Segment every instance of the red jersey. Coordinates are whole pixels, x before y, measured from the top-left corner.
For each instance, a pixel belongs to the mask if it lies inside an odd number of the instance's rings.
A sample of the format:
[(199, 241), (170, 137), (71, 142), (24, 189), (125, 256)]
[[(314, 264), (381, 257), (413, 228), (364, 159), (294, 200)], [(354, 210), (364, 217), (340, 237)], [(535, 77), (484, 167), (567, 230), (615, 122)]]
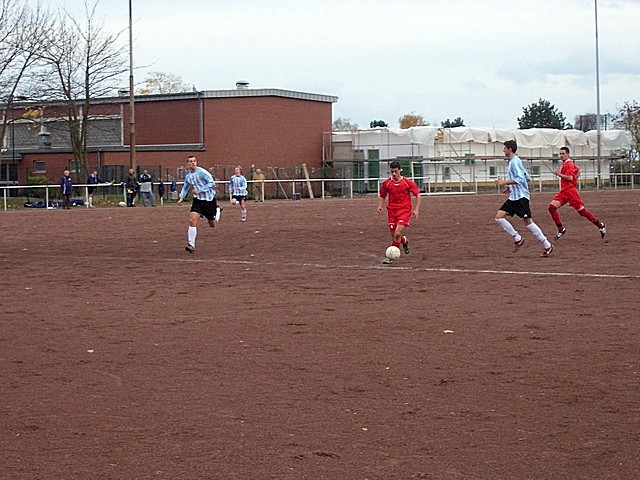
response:
[(561, 170), (561, 174), (564, 175), (570, 176), (573, 178), (570, 180), (566, 180), (563, 178), (561, 178), (561, 185), (560, 192), (577, 186), (578, 176), (580, 171), (579, 167), (575, 165), (571, 159), (566, 159), (568, 160), (564, 161)]
[(402, 177), (402, 178), (396, 181), (391, 178), (387, 178), (382, 184), (380, 190), (380, 197), (385, 198), (388, 196), (387, 210), (412, 210), (412, 205), (411, 194), (417, 197), (421, 193), (417, 185), (413, 180)]

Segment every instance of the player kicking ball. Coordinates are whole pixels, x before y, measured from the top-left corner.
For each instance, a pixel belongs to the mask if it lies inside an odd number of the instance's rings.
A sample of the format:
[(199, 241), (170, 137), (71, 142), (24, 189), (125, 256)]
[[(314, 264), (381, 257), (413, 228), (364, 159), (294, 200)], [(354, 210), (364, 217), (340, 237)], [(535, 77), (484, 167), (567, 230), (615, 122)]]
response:
[[(416, 183), (412, 180), (403, 177), (401, 173), (401, 167), (399, 161), (393, 161), (390, 165), (390, 172), (391, 176), (382, 183), (379, 193), (379, 197), (378, 212), (382, 213), (386, 198), (388, 198), (387, 204), (388, 226), (392, 238), (390, 246), (398, 248), (402, 247), (405, 254), (409, 254), (409, 243), (407, 238), (404, 234), (405, 228), (409, 226), (412, 213), (415, 218), (419, 218), (419, 212), (421, 201), (420, 191)], [(395, 260), (390, 256), (386, 256), (382, 264), (391, 264)], [(412, 206), (412, 193), (416, 198), (416, 203), (414, 209)]]

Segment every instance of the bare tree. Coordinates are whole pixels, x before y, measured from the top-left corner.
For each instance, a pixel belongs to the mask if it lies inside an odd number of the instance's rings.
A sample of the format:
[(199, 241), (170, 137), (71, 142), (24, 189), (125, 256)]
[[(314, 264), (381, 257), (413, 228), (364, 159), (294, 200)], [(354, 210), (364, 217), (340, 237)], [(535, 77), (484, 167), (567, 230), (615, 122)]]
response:
[(99, 21), (96, 17), (97, 0), (93, 5), (85, 4), (85, 18), (81, 21), (76, 19), (65, 9), (59, 10), (54, 26), (48, 33), (43, 47), (40, 51), (41, 69), (39, 73), (42, 80), (42, 99), (52, 102), (59, 102), (64, 113), (60, 118), (66, 123), (77, 169), (86, 172), (87, 168), (86, 152), (93, 99), (112, 95), (128, 68), (127, 43), (120, 41), (122, 31), (114, 34), (106, 31), (103, 20)]
[(4, 95), (0, 100), (4, 107), (0, 135), (0, 146), (5, 147), (3, 143), (8, 125), (16, 119), (8, 113), (13, 110), (16, 100), (24, 100), (32, 95), (29, 80), (31, 68), (38, 60), (37, 52), (41, 43), (43, 33), (49, 28), (50, 16), (38, 3), (35, 8), (31, 8), (26, 0), (0, 0), (0, 91)]
[(359, 127), (357, 123), (352, 123), (351, 118), (345, 118), (339, 117), (332, 123), (332, 131), (353, 131), (358, 130)]
[(195, 91), (195, 87), (184, 82), (181, 77), (175, 75), (170, 73), (158, 72), (150, 72), (143, 82), (144, 86), (138, 88), (136, 93), (142, 95), (159, 94), (180, 93), (192, 91)]
[(631, 159), (635, 161), (639, 158), (640, 146), (640, 103), (634, 100), (632, 101), (627, 101), (619, 108), (617, 113), (614, 117), (614, 127), (627, 130), (631, 133), (632, 139), (632, 147), (630, 153)]

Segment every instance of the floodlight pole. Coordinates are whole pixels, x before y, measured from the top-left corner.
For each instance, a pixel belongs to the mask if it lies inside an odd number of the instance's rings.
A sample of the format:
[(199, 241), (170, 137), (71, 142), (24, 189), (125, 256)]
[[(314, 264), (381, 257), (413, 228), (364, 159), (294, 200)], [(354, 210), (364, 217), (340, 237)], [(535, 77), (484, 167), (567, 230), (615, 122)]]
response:
[(132, 4), (133, 0), (129, 0), (129, 97), (130, 111), (129, 132), (130, 154), (130, 168), (136, 169), (136, 149), (135, 126), (135, 113), (134, 90), (133, 63), (133, 46), (132, 23)]
[(597, 111), (596, 116), (597, 142), (597, 188), (599, 189), (602, 183), (601, 174), (601, 136), (600, 103), (600, 83), (599, 52), (598, 29), (598, 13), (597, 0), (594, 0), (595, 10), (595, 48), (596, 70), (596, 107)]

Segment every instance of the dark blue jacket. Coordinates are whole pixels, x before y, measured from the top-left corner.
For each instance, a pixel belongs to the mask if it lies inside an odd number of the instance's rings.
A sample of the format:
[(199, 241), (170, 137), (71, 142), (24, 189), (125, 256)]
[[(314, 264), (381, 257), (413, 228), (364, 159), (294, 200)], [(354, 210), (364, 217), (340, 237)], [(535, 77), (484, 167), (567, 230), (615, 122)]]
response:
[(90, 174), (87, 180), (87, 184), (92, 185), (96, 185), (100, 183), (106, 183), (97, 176), (95, 176), (92, 174)]
[(60, 182), (61, 194), (72, 194), (72, 180), (70, 176), (64, 176), (64, 174), (61, 178)]

